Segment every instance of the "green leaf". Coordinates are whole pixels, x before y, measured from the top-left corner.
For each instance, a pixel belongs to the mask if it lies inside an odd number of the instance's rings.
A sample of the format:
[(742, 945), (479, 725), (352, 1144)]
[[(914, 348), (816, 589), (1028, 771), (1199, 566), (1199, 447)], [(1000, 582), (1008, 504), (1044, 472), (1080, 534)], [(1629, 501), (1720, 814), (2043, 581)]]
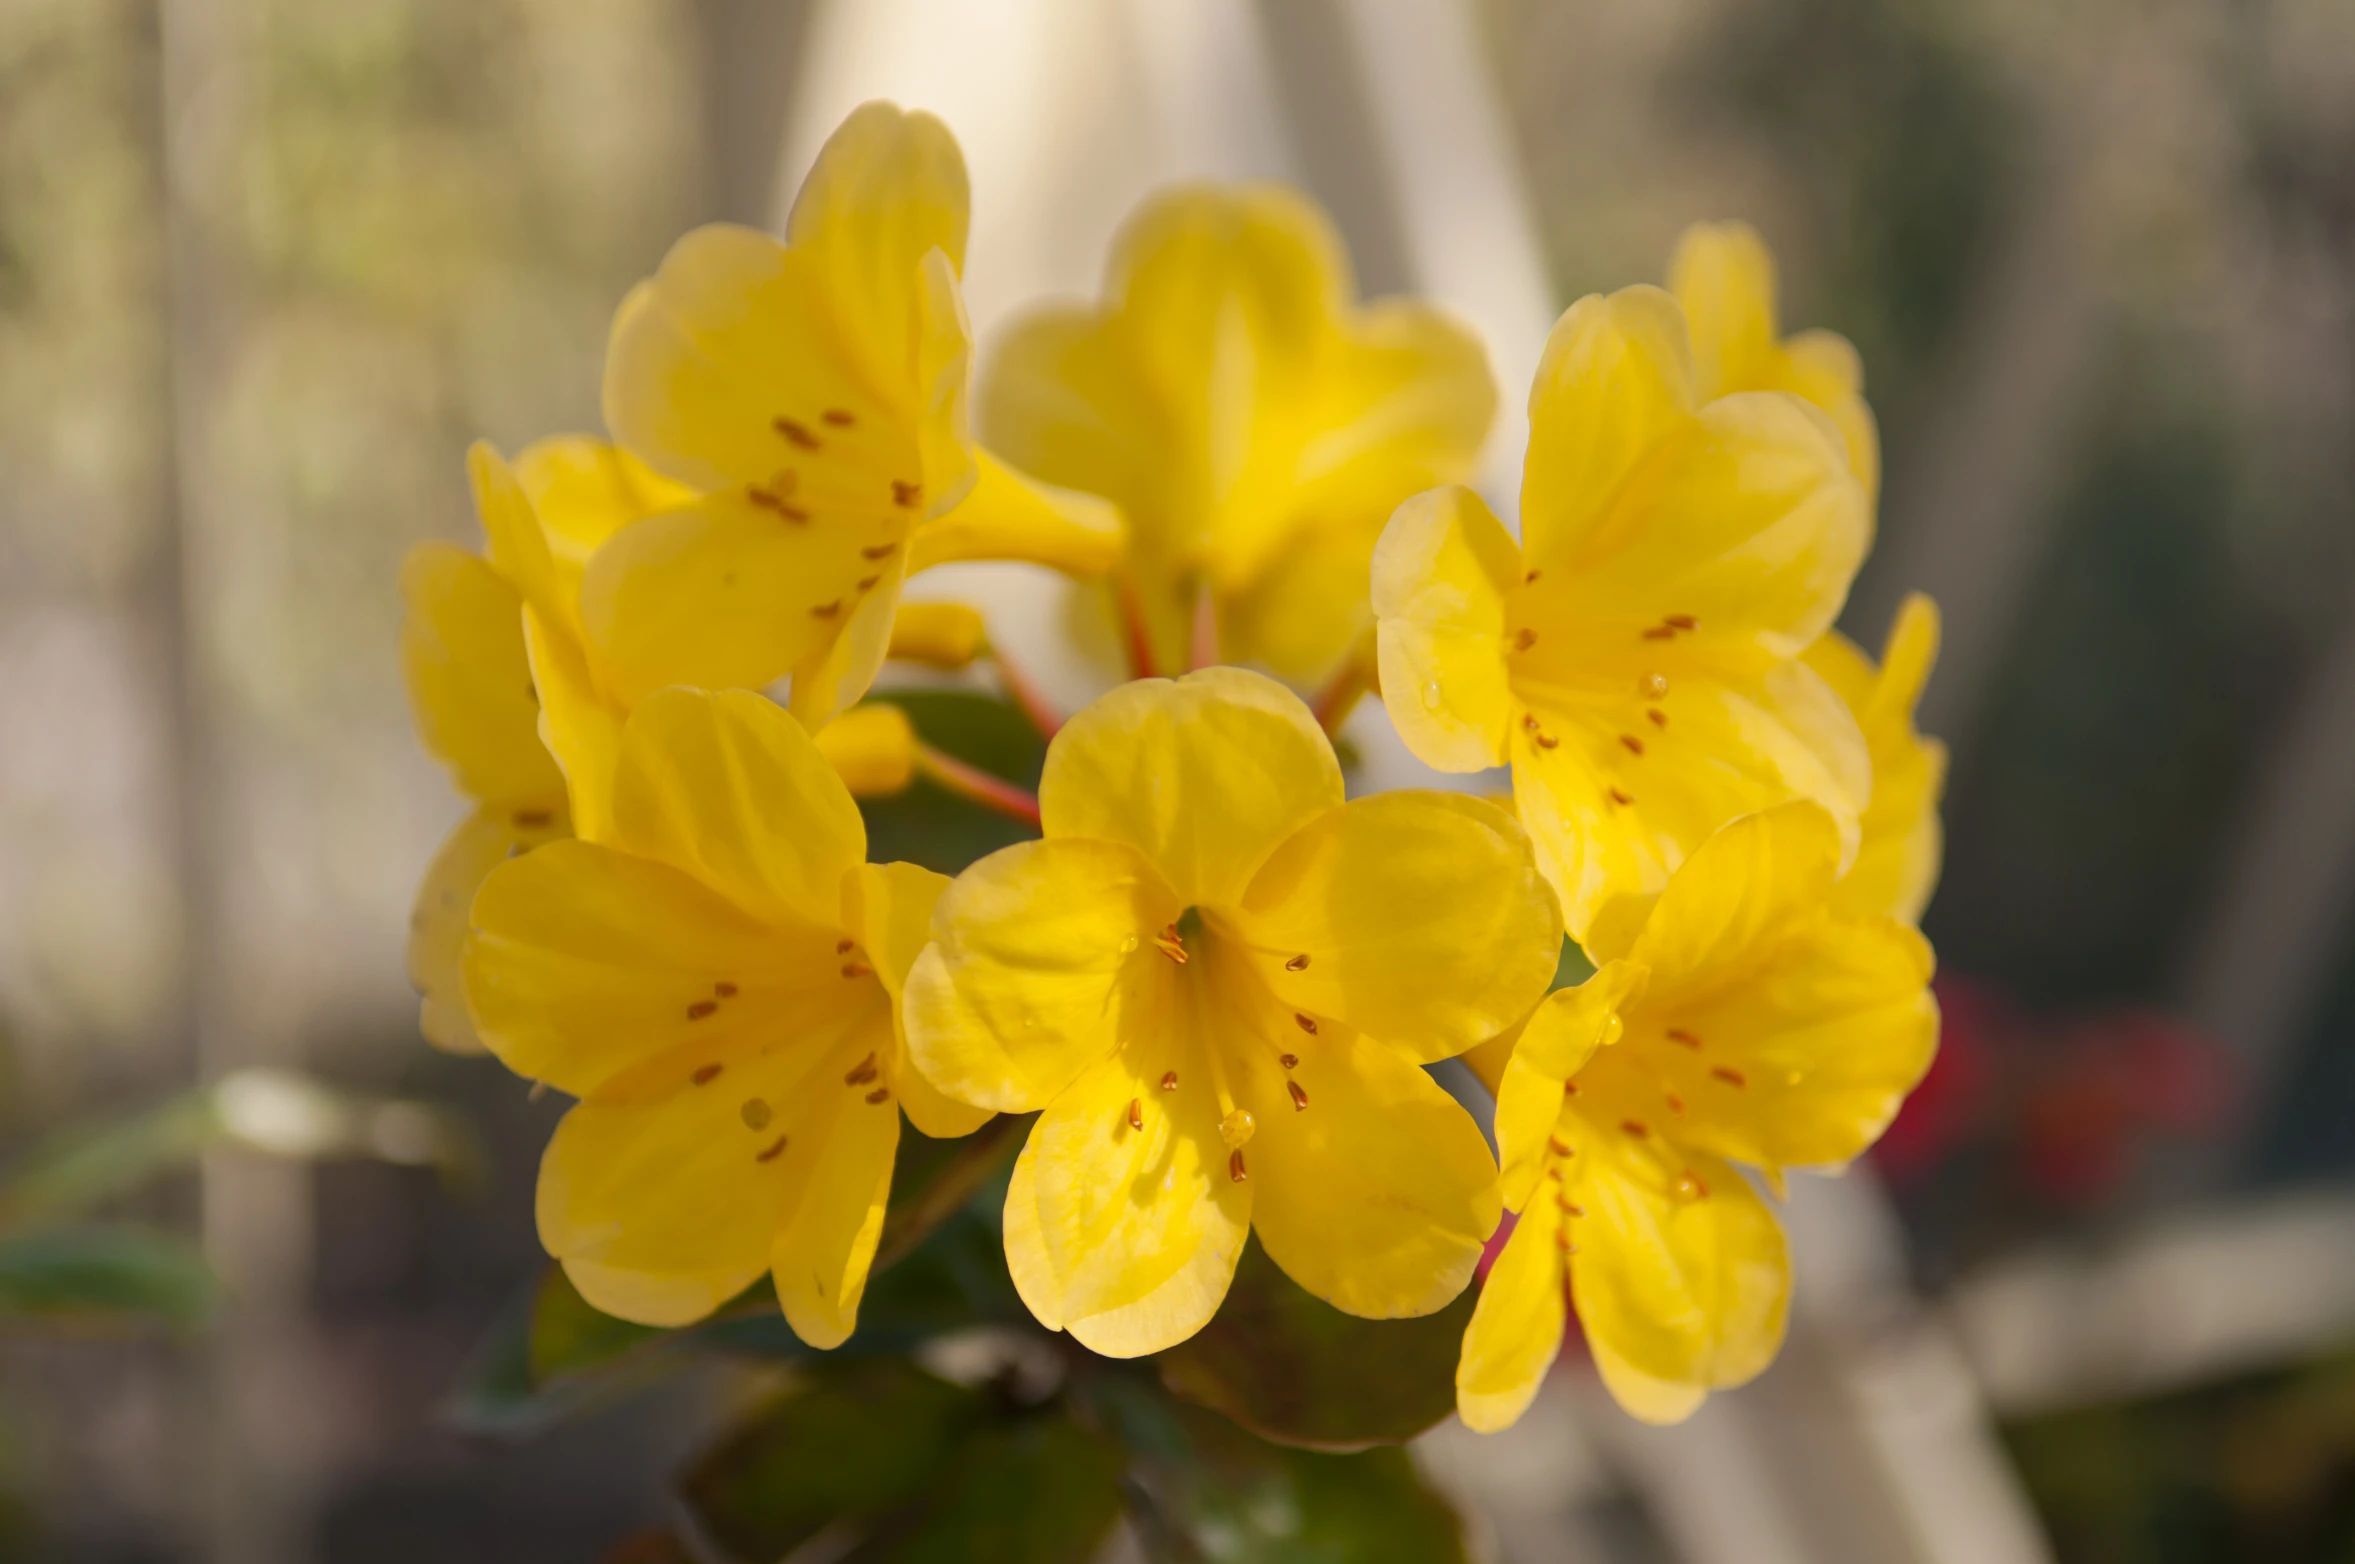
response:
[(1249, 1241), (1226, 1299), (1211, 1323), (1186, 1342), (1157, 1356), (1162, 1381), (1172, 1394), (1224, 1414), (1266, 1440), (1309, 1449), (1347, 1451), (1407, 1441), (1444, 1419), (1455, 1407), (1454, 1376), (1460, 1345), (1476, 1300), (1471, 1289), (1438, 1313), (1409, 1320), (1365, 1320), (1346, 1314), (1301, 1289), (1271, 1260), (1254, 1237)]
[(1086, 1564), (1097, 1555), (1121, 1515), (1123, 1459), (1117, 1448), (1057, 1415), (1028, 1417), (1012, 1425), (987, 1429), (968, 1442), (943, 1478), (941, 1496), (908, 1524), (891, 1530), (849, 1556), (845, 1564)]
[(565, 1376), (598, 1370), (665, 1334), (660, 1328), (620, 1320), (596, 1309), (581, 1296), (559, 1263), (548, 1264), (534, 1293), (527, 1331), (526, 1356), (529, 1383), (542, 1388)]
[(199, 1251), (183, 1241), (132, 1227), (59, 1227), (18, 1233), (0, 1240), (0, 1316), (64, 1323), (119, 1323), (152, 1322), (185, 1327), (202, 1322), (217, 1297), (213, 1279)]
[(902, 1358), (813, 1361), (807, 1383), (733, 1431), (695, 1463), (681, 1483), (682, 1496), (702, 1533), (732, 1557), (754, 1562), (780, 1559), (834, 1523), (869, 1521), (905, 1507), (925, 1494), (965, 1438), (986, 1416), (985, 1398), (929, 1375)]
[(1131, 1518), (1150, 1558), (1171, 1564), (1465, 1564), (1461, 1519), (1445, 1500), (1425, 1484), (1406, 1451), (1391, 1446), (1342, 1455), (1272, 1445), (1215, 1414), (1167, 1399), (1149, 1380), (1110, 1377), (1095, 1387), (1093, 1404), (1132, 1452)]
[[(899, 795), (860, 800), (868, 831), (870, 860), (877, 862), (908, 861), (951, 875), (1002, 847), (1036, 836), (1030, 828), (920, 779)], [(1043, 764), (1045, 740), (1009, 702), (963, 691), (894, 692), (872, 698), (901, 706), (924, 743), (1027, 789), (1035, 790)]]
[(1018, 1150), (1035, 1116), (1000, 1114), (967, 1137), (937, 1141), (918, 1134), (901, 1136), (886, 1216), (874, 1262), (876, 1271), (885, 1271), (913, 1251), (944, 1222), (969, 1205), (978, 1191), (999, 1177)]
[(1550, 986), (1554, 990), (1581, 985), (1597, 971), (1596, 966), (1577, 943), (1565, 937), (1554, 977)]

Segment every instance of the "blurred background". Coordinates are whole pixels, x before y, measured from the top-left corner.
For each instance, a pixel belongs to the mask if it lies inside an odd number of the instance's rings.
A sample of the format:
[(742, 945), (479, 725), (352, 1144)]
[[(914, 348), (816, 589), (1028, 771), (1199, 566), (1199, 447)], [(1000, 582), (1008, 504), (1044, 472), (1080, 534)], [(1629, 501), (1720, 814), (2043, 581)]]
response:
[[(1948, 1024), (1939, 1066), (1870, 1166), (1793, 1191), (1801, 1292), (1783, 1362), (1678, 1431), (1638, 1429), (1573, 1365), (1510, 1437), (1439, 1430), (1417, 1454), (1472, 1512), (1485, 1557), (1517, 1562), (2355, 1560), (2355, 4), (2342, 0), (731, 0), (0, 0), (0, 1160), (30, 1158), (64, 1127), (144, 1113), (108, 1145), (163, 1177), (80, 1185), (94, 1214), (200, 1251), (220, 1287), (202, 1328), (119, 1331), (0, 1320), (0, 1558), (277, 1564), (592, 1559), (661, 1509), (663, 1479), (721, 1392), (684, 1384), (529, 1443), (454, 1432), (446, 1403), (484, 1329), (536, 1271), (531, 1170), (554, 1113), (494, 1065), (427, 1051), (400, 963), (410, 892), (460, 801), (413, 742), (395, 663), (397, 561), (420, 538), (471, 537), (462, 448), (598, 426), (598, 372), (611, 308), (691, 223), (771, 223), (840, 114), (877, 94), (941, 112), (965, 144), (977, 194), (967, 291), (979, 336), (1038, 295), (1090, 293), (1117, 219), (1156, 182), (1185, 175), (1291, 178), (1333, 210), (1366, 292), (1426, 291), (1476, 323), (1516, 404), (1553, 314), (1579, 294), (1659, 278), (1686, 222), (1746, 217), (1782, 261), (1785, 327), (1834, 327), (1861, 348), (1886, 447), (1881, 536), (1843, 625), (1873, 647), (1906, 589), (1940, 599), (1947, 638), (1922, 719), (1952, 745), (1946, 880), (1928, 915)], [(1035, 583), (972, 577), (1019, 645)], [(1523, 433), (1506, 420), (1486, 486), (1510, 494)], [(1373, 712), (1353, 732), (1375, 767), (1398, 765)], [(97, 1257), (170, 1270), (173, 1250)]]

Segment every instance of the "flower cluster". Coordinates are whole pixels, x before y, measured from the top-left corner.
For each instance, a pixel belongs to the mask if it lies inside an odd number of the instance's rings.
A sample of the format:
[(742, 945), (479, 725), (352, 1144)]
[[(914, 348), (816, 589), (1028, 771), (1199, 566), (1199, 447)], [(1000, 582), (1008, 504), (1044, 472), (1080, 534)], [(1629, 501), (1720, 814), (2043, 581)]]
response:
[[(1116, 1358), (1174, 1347), (1216, 1314), (1250, 1235), (1307, 1292), (1364, 1318), (1430, 1315), (1460, 1295), (1503, 1230), (1457, 1371), (1459, 1410), (1481, 1430), (1519, 1417), (1576, 1315), (1607, 1384), (1635, 1415), (1670, 1420), (1763, 1367), (1779, 1345), (1791, 1282), (1781, 1230), (1757, 1188), (1864, 1151), (1929, 1064), (1938, 1025), (1917, 917), (1937, 874), (1942, 751), (1912, 728), (1937, 629), (1927, 601), (1909, 602), (1878, 665), (1829, 628), (1871, 539), (1879, 456), (1853, 352), (1828, 333), (1777, 336), (1771, 260), (1747, 228), (1694, 229), (1661, 288), (1582, 299), (1554, 327), (1537, 379), (1517, 538), (1467, 489), (1497, 398), (1478, 341), (1423, 302), (1358, 303), (1336, 236), (1299, 196), (1271, 188), (1188, 187), (1150, 200), (1117, 242), (1100, 305), (1036, 313), (1001, 343), (976, 393), (959, 279), (968, 208), (961, 154), (936, 119), (870, 103), (826, 144), (780, 238), (724, 225), (691, 232), (617, 311), (603, 385), (609, 441), (571, 436), (469, 460), (488, 555), (427, 544), (407, 564), (404, 663), (424, 740), (475, 803), (420, 889), (410, 951), (428, 1035), (575, 1097), (541, 1164), (539, 1233), (585, 1299), (623, 1319), (674, 1326), (702, 1319), (765, 1274), (801, 1339), (830, 1348), (854, 1332), (905, 1120), (926, 1137), (968, 1135), (994, 1114), (1035, 1114), (1004, 1199), (1007, 1268), (1037, 1321)], [(900, 600), (910, 574), (960, 559), (1020, 559), (1088, 582), (1136, 675), (1063, 724), (1001, 663), (1011, 694), (1053, 731), (1026, 840), (947, 877), (868, 859), (859, 795), (895, 792), (920, 771), (1003, 803), (1019, 790), (962, 773), (867, 692), (888, 657), (953, 667), (989, 652), (971, 609)], [(1510, 767), (1510, 797), (1420, 789), (1349, 798), (1329, 731), (1370, 691), (1416, 756), (1448, 773)], [(1495, 1146), (1425, 1067), (1461, 1055), (1496, 1095)], [(1595, 971), (1554, 989), (1569, 936)]]

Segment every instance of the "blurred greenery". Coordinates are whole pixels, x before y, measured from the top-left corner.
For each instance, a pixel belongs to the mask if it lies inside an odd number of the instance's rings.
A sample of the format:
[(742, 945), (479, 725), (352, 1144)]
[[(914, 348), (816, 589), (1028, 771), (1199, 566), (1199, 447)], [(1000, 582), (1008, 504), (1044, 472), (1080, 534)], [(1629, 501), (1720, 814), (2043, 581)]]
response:
[(188, 1242), (145, 1230), (119, 1226), (75, 1226), (0, 1235), (0, 1330), (35, 1323), (45, 1326), (97, 1326), (150, 1323), (186, 1328), (199, 1324), (212, 1312), (217, 1288), (200, 1252)]
[[(876, 862), (905, 861), (953, 875), (986, 854), (1037, 834), (1025, 826), (918, 778), (904, 794), (860, 801), (869, 832), (869, 857)], [(992, 697), (953, 691), (896, 691), (873, 697), (902, 707), (922, 741), (1003, 779), (1035, 792), (1044, 761), (1045, 741), (1014, 705)]]

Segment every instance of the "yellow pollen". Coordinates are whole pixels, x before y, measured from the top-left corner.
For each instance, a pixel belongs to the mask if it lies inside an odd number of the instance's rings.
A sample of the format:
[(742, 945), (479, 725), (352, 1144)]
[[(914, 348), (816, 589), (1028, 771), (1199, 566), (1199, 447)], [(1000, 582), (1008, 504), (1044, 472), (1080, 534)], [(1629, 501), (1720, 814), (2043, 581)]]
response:
[(1235, 1108), (1221, 1120), (1219, 1128), (1222, 1139), (1228, 1147), (1238, 1149), (1247, 1144), (1254, 1134), (1256, 1126), (1252, 1115), (1247, 1109)]
[(756, 1131), (766, 1128), (773, 1118), (773, 1110), (762, 1098), (754, 1097), (746, 1100), (741, 1106), (740, 1115), (747, 1127)]
[(1308, 1105), (1308, 1095), (1303, 1087), (1297, 1082), (1287, 1080), (1287, 1089), (1296, 1111), (1304, 1111)]

